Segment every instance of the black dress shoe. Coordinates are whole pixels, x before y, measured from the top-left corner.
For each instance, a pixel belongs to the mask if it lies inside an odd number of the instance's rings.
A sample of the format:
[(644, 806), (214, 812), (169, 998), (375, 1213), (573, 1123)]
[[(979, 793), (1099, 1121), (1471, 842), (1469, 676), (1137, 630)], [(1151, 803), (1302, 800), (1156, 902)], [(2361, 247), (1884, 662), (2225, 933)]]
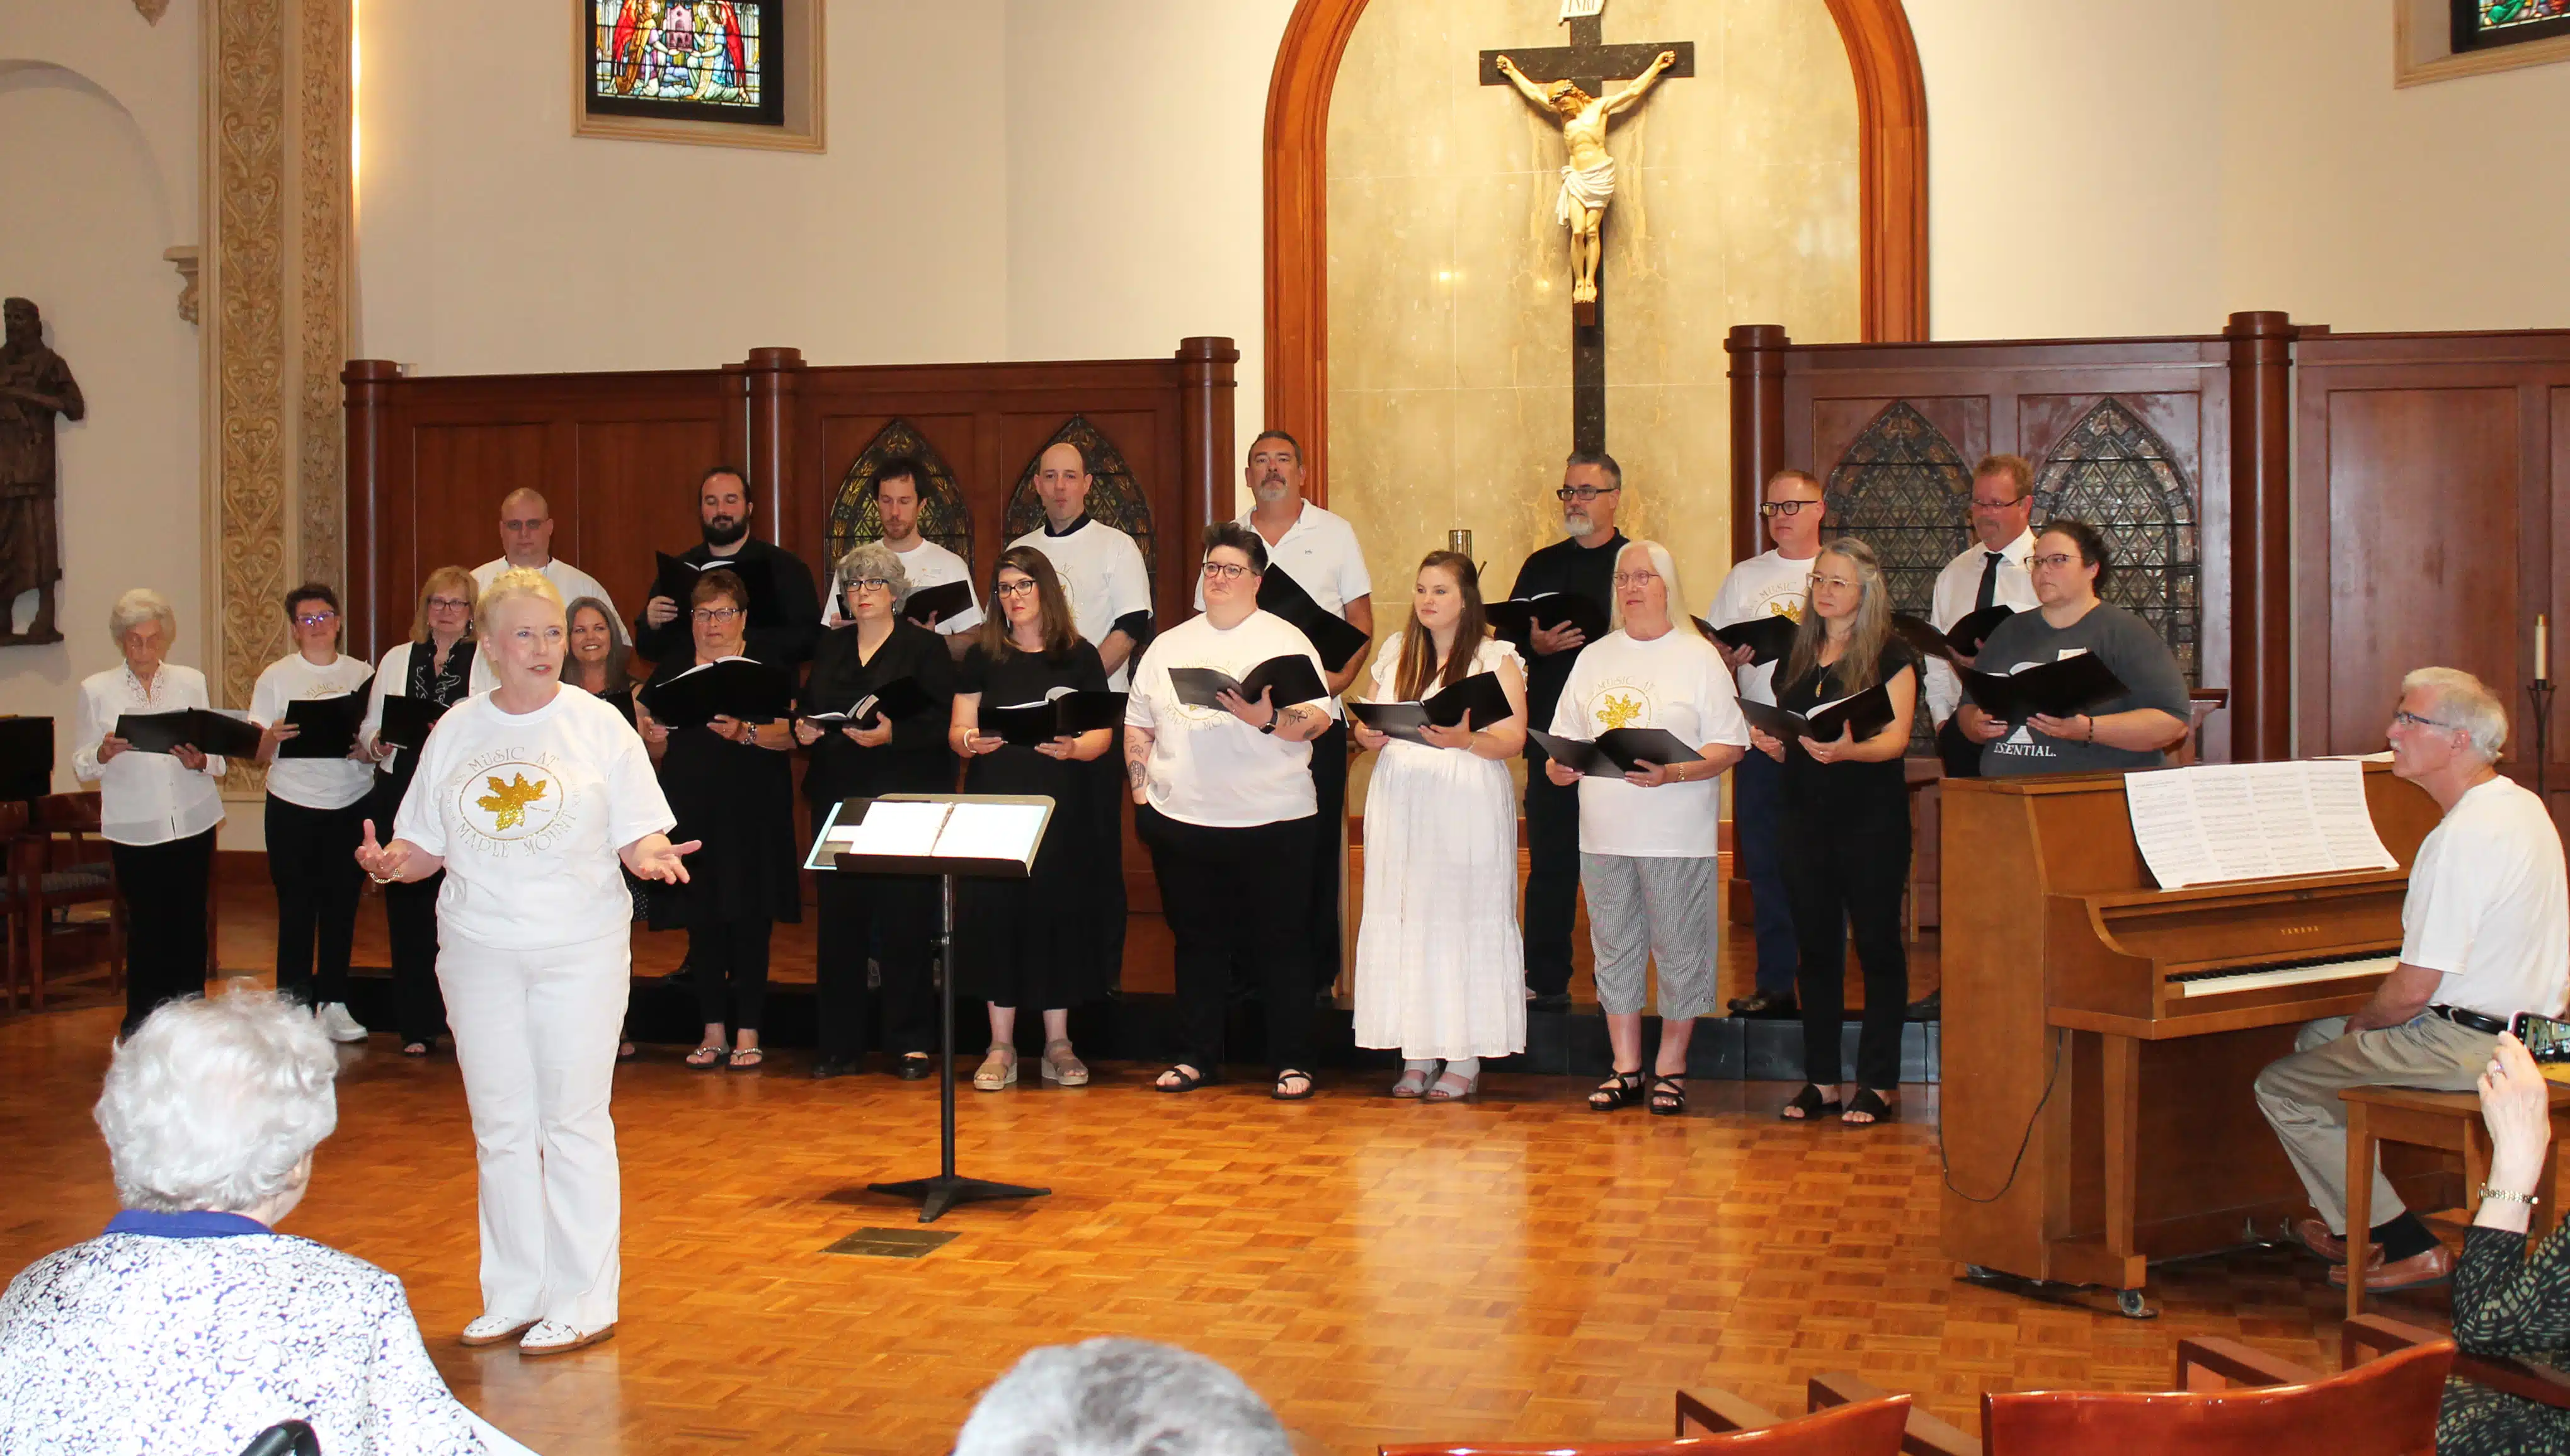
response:
[(1941, 989), (1909, 1004), (1906, 1013), (1906, 1020), (1916, 1022), (1932, 1022), (1941, 1020)]
[(925, 1079), (933, 1074), (937, 1062), (933, 1056), (925, 1054), (906, 1054), (897, 1058), (895, 1064), (896, 1075), (903, 1080), (917, 1081)]
[(1562, 1012), (1570, 1009), (1571, 999), (1567, 991), (1545, 993), (1537, 993), (1526, 1000), (1529, 1011)]
[(1772, 993), (1760, 991), (1729, 1001), (1729, 1009), (1734, 1016), (1746, 1018), (1768, 1018), (1798, 1015), (1798, 1003), (1793, 995)]
[(810, 1067), (809, 1075), (812, 1080), (823, 1080), (858, 1074), (863, 1069), (858, 1061), (827, 1058), (814, 1060)]

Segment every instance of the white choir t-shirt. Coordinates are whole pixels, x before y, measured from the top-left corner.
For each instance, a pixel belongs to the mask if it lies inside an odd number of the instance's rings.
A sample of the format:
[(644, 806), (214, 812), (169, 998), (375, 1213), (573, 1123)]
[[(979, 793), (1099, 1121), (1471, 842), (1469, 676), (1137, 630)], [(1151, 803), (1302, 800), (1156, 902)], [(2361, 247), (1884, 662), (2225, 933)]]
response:
[[(1762, 615), (1783, 615), (1800, 622), (1808, 596), (1809, 580), (1819, 556), (1790, 561), (1773, 548), (1736, 564), (1719, 587), (1706, 615), (1714, 627), (1730, 626)], [(1737, 671), (1737, 686), (1740, 697), (1759, 703), (1774, 704), (1773, 676), (1780, 662), (1747, 665)]]
[[(1305, 656), (1325, 680), (1318, 655), (1302, 632), (1270, 612), (1256, 611), (1227, 631), (1200, 615), (1157, 636), (1144, 653), (1133, 678), (1125, 723), (1153, 734), (1145, 787), (1151, 807), (1171, 819), (1206, 827), (1249, 827), (1301, 819), (1317, 814), (1316, 790), (1309, 768), (1311, 745), (1259, 731), (1222, 709), (1191, 706), (1177, 698), (1169, 673), (1173, 667), (1211, 667), (1239, 679), (1270, 658), (1291, 654)], [(1337, 700), (1323, 697), (1308, 705), (1337, 716)]]
[[(1949, 560), (1936, 577), (1932, 588), (1930, 624), (1943, 632), (1975, 609), (1986, 550), (1975, 538), (1973, 545)], [(2003, 559), (1995, 576), (1992, 603), (2020, 611), (2036, 609), (2040, 603), (2033, 590), (2028, 563), (2037, 539), (2030, 528), (1998, 550)], [(1924, 682), (1930, 721), (1940, 727), (1960, 703), (1960, 684), (1951, 664), (1938, 655), (1926, 660)]]
[[(1151, 608), (1150, 580), (1140, 549), (1128, 535), (1093, 520), (1084, 520), (1076, 529), (1063, 536), (1052, 536), (1042, 527), (1010, 544), (1014, 546), (1031, 546), (1043, 551), (1061, 578), (1080, 637), (1099, 647), (1120, 617)], [(1126, 691), (1134, 664), (1129, 661), (1109, 675), (1109, 690)]]
[[(1323, 609), (1345, 620), (1347, 603), (1371, 595), (1371, 582), (1362, 547), (1352, 527), (1344, 520), (1305, 500), (1297, 519), (1280, 540), (1267, 545), (1270, 566), (1284, 569)], [(1195, 585), (1194, 605), (1200, 612), (1205, 604), (1201, 574)], [(1236, 519), (1245, 530), (1258, 531), (1249, 512)]]
[[(612, 595), (597, 579), (560, 558), (552, 558), (539, 570), (556, 588), (567, 611), (573, 602), (585, 596), (595, 597), (607, 605), (611, 621), (618, 620)], [(503, 556), (481, 564), (473, 569), (477, 595), (488, 590), (490, 585), (510, 564)]]
[(620, 849), (675, 825), (641, 738), (614, 707), (587, 692), (559, 686), (551, 702), (530, 714), (508, 714), (486, 693), (467, 698), (444, 714), (429, 734), (413, 784), (396, 817), (393, 835), (444, 859), (447, 873), (439, 898), (440, 930), (492, 947), (519, 950), (554, 948), (621, 934), (632, 920), (632, 900), (620, 873)]
[(2403, 908), (2401, 961), (2444, 973), (2430, 1003), (2458, 1006), (2503, 1019), (2522, 1009), (2558, 1017), (2570, 986), (2570, 900), (2562, 842), (2540, 800), (2527, 789), (2505, 778), (2494, 778), (2466, 791), (2422, 842), (2413, 864)]
[[(363, 659), (341, 654), (329, 666), (316, 666), (296, 652), (268, 665), (255, 681), (249, 712), (251, 721), (263, 727), (281, 721), (292, 701), (344, 696), (366, 683), (373, 671)], [(370, 791), (375, 766), (341, 756), (329, 758), (284, 758), (281, 754), (267, 770), (267, 793), (290, 804), (318, 810), (336, 810), (355, 804)]]
[[(977, 629), (985, 619), (969, 565), (960, 555), (922, 537), (911, 549), (895, 549), (912, 591), (964, 580), (973, 599), (966, 610), (940, 620), (934, 630), (945, 636)], [(834, 569), (820, 619), (824, 627), (836, 627), (847, 620), (842, 611), (843, 585)]]
[[(1750, 738), (1732, 678), (1715, 647), (1690, 626), (1681, 625), (1649, 641), (1639, 641), (1619, 630), (1583, 648), (1573, 665), (1548, 732), (1590, 742), (1614, 727), (1665, 728), (1693, 750), (1718, 743), (1746, 747)], [(1579, 779), (1581, 852), (1641, 858), (1710, 858), (1719, 850), (1719, 775), (1646, 789), (1617, 779)]]

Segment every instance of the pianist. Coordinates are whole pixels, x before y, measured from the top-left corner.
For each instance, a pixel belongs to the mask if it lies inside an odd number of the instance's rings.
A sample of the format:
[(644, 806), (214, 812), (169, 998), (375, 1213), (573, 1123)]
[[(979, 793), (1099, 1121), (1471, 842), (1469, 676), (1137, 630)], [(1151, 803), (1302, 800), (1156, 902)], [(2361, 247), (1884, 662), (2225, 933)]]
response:
[[(2538, 798), (2494, 770), (2508, 728), (2505, 708), (2476, 678), (2451, 668), (2424, 668), (2407, 674), (2388, 733), (2395, 774), (2427, 791), (2444, 813), (2418, 849), (2404, 906), (2401, 959), (2368, 1004), (2350, 1017), (2318, 1020), (2303, 1028), (2294, 1054), (2270, 1064), (2255, 1082), (2259, 1103), (2297, 1169), (2319, 1216), (2299, 1222), (2296, 1235), (2313, 1254), (2344, 1268), (2351, 1254), (2346, 1222), (2346, 1114), (2337, 1094), (2349, 1086), (2393, 1085), (2468, 1092), (2490, 1061), (2495, 1038), (2516, 1010), (2559, 1014), (2570, 979), (2570, 906), (2561, 841)], [(2452, 1273), (2453, 1259), (2414, 1215), (2406, 1212), (2377, 1166), (2373, 1176), (2371, 1237), (2357, 1253), (2367, 1290), (2397, 1289), (2440, 1280)]]

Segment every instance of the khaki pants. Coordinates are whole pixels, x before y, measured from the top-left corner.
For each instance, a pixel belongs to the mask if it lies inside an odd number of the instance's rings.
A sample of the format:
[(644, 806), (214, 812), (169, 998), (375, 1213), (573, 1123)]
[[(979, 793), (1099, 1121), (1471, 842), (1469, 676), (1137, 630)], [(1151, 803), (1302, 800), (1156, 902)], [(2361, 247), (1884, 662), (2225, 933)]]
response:
[[(2472, 1091), (2491, 1056), (2496, 1037), (2424, 1013), (2403, 1025), (2347, 1034), (2344, 1016), (2307, 1023), (2298, 1037), (2296, 1053), (2267, 1065), (2255, 1081), (2257, 1099), (2299, 1174), (2321, 1219), (2338, 1235), (2358, 1237), (2346, 1229), (2347, 1111), (2337, 1094), (2347, 1087), (2380, 1085), (2451, 1091)], [(2375, 1227), (2400, 1216), (2404, 1207), (2381, 1172), (2376, 1158), (2370, 1214)]]

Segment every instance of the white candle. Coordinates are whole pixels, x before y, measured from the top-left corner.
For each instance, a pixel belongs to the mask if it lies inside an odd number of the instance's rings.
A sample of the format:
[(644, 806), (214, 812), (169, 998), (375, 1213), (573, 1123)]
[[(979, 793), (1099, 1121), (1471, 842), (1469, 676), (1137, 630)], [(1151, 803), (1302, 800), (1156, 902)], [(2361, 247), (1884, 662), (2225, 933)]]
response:
[(2535, 654), (2536, 680), (2549, 681), (2549, 631), (2547, 614), (2538, 614), (2535, 638)]

